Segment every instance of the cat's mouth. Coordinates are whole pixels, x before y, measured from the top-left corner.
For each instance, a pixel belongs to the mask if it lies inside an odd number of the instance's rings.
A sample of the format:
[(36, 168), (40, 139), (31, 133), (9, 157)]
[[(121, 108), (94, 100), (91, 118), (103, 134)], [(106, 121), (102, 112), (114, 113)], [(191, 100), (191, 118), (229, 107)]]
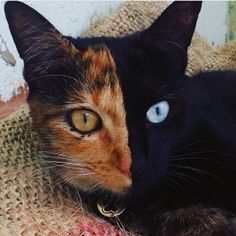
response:
[(106, 188), (112, 191), (113, 193), (118, 194), (124, 195), (128, 193), (132, 185), (132, 175), (130, 171), (121, 171), (119, 170), (120, 173), (112, 176), (113, 177), (109, 176), (109, 180), (101, 180), (102, 183), (103, 181), (105, 188)]
[(129, 170), (128, 172), (120, 172), (132, 181), (132, 174)]

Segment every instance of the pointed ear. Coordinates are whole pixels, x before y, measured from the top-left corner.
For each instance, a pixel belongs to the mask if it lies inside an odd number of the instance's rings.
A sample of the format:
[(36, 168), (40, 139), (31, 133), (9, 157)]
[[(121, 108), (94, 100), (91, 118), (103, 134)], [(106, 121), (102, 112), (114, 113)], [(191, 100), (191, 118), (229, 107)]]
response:
[(35, 38), (40, 35), (50, 31), (55, 30), (53, 26), (42, 16), (36, 11), (25, 4), (20, 2), (14, 1), (8, 1), (5, 5), (5, 12), (6, 16), (12, 36), (18, 50), (19, 54), (22, 59), (26, 59), (27, 50), (28, 50), (30, 46), (29, 43), (29, 39)]
[(78, 55), (78, 50), (50, 23), (40, 14), (36, 11), (30, 7), (23, 3), (15, 1), (8, 1), (5, 5), (5, 10), (6, 18), (8, 22), (10, 30), (20, 56), (24, 60), (26, 80), (27, 80), (29, 76), (33, 77), (39, 75), (43, 75), (49, 72), (50, 69), (55, 70), (57, 66), (65, 64), (67, 62), (71, 63)]
[(170, 5), (148, 29), (144, 31), (142, 36), (145, 46), (151, 50), (157, 50), (165, 59), (168, 65), (171, 67), (184, 72), (187, 64), (187, 50), (191, 42), (192, 37), (194, 32), (197, 20), (201, 7), (201, 1), (176, 1)]

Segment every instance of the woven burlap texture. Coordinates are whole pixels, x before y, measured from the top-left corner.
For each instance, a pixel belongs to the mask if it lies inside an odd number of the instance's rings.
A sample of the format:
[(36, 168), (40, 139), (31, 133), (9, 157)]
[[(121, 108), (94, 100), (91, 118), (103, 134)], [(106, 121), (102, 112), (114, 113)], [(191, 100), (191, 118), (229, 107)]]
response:
[[(74, 201), (68, 192), (60, 184), (56, 183), (50, 175), (47, 169), (43, 167), (39, 152), (38, 141), (36, 133), (32, 129), (32, 121), (29, 114), (28, 107), (24, 106), (8, 117), (0, 121), (0, 231), (0, 236), (4, 235), (74, 235), (97, 235), (101, 236), (106, 235), (126, 235), (126, 233), (120, 231), (101, 220), (94, 217), (81, 207), (80, 201)], [(118, 9), (105, 18), (99, 20), (87, 31), (82, 34), (84, 37), (97, 36), (113, 36), (117, 37), (147, 28), (160, 14), (166, 6), (166, 2), (126, 2)], [(235, 69), (236, 42), (232, 41), (221, 47), (217, 48), (210, 45), (201, 37), (195, 33), (189, 52), (189, 62), (187, 70), (187, 74), (192, 75), (203, 70), (226, 69)]]

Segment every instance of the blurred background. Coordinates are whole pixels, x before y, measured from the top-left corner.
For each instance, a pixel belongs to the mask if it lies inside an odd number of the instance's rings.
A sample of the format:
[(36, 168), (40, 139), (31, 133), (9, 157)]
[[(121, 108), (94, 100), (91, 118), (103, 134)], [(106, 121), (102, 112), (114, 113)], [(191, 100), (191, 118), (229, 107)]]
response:
[[(70, 35), (74, 37), (78, 36), (97, 20), (102, 17), (108, 14), (122, 4), (122, 1), (24, 1), (38, 11), (43, 15), (61, 32), (66, 35)], [(0, 117), (1, 117), (9, 113), (12, 108), (18, 107), (21, 103), (25, 101), (25, 97), (27, 93), (22, 75), (22, 69), (23, 63), (18, 54), (10, 34), (4, 13), (4, 2), (0, 0), (0, 85)], [(236, 38), (236, 2), (224, 1), (204, 1), (203, 6), (198, 21), (196, 31), (208, 39), (209, 43), (220, 46), (228, 40)], [(10, 100), (11, 106), (8, 105)]]

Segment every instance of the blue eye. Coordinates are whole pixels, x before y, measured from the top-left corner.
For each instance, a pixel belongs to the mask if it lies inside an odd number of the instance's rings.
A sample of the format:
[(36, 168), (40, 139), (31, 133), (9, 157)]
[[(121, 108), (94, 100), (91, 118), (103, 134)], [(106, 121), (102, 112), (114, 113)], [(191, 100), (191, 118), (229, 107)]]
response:
[(159, 102), (149, 108), (146, 114), (147, 119), (152, 123), (159, 123), (163, 122), (166, 118), (169, 112), (170, 106), (169, 108), (169, 103), (166, 101), (163, 101)]

